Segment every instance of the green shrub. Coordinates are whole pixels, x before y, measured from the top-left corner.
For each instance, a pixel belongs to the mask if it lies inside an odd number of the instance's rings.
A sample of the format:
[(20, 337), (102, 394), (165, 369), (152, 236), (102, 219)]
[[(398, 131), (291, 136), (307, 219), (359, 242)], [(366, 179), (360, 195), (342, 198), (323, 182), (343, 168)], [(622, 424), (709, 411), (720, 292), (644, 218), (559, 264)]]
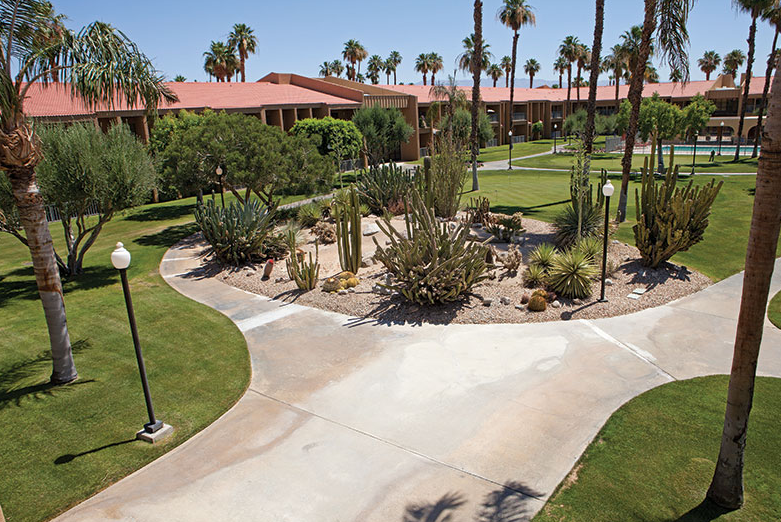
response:
[(448, 223), (439, 223), (433, 211), (425, 205), (419, 193), (413, 190), (410, 202), (410, 213), (405, 215), (407, 237), (396, 231), (387, 218), (377, 223), (390, 240), (390, 246), (382, 247), (374, 237), (377, 250), (375, 256), (395, 278), (396, 283), (390, 286), (410, 301), (420, 304), (432, 304), (453, 301), (472, 289), (474, 285), (487, 278), (486, 247), (482, 244), (469, 242), (470, 227), (462, 222), (451, 231)]
[(694, 187), (692, 180), (683, 188), (676, 187), (678, 175), (676, 170), (667, 174), (664, 181), (658, 186), (653, 176), (644, 171), (642, 185), (642, 195), (636, 190), (636, 212), (637, 224), (633, 227), (636, 245), (640, 251), (644, 265), (655, 268), (679, 252), (685, 251), (701, 240), (708, 225), (711, 207), (724, 181), (716, 184), (714, 179), (705, 185)]
[(538, 286), (545, 284), (547, 272), (541, 265), (531, 264), (527, 268), (524, 274), (524, 284), (529, 287), (533, 287)]
[[(561, 213), (556, 216), (553, 223), (556, 230), (555, 235), (555, 241), (557, 246), (563, 249), (568, 248), (578, 241), (578, 214), (573, 205), (567, 205)], [(603, 223), (603, 216), (599, 207), (585, 204), (583, 206), (582, 229), (581, 238), (588, 237), (601, 237)]]
[(273, 228), (273, 212), (256, 200), (249, 200), (245, 203), (233, 202), (226, 208), (215, 205), (214, 200), (208, 200), (206, 205), (198, 205), (194, 211), (195, 221), (220, 261), (234, 265), (238, 265), (264, 256), (263, 245)]
[(603, 241), (596, 237), (585, 237), (576, 243), (573, 248), (582, 253), (592, 262), (601, 259), (603, 248)]
[(556, 256), (549, 271), (547, 281), (551, 288), (563, 297), (572, 298), (584, 298), (590, 296), (592, 279), (597, 273), (596, 268), (584, 253), (572, 249)]
[(392, 164), (371, 168), (363, 173), (357, 187), (363, 201), (373, 213), (379, 215), (391, 205), (401, 202), (409, 191), (414, 187), (414, 175), (400, 166)]
[(262, 257), (278, 260), (285, 258), (290, 250), (287, 245), (286, 234), (284, 233), (272, 234), (267, 235), (262, 244)]
[(529, 310), (535, 312), (541, 312), (546, 310), (547, 306), (547, 302), (545, 298), (539, 295), (533, 295), (530, 299), (528, 305), (527, 305)]
[(550, 268), (556, 255), (556, 250), (553, 244), (547, 243), (542, 243), (532, 250), (529, 256), (531, 266), (536, 266), (542, 269), (543, 272), (547, 272)]
[(316, 203), (312, 202), (299, 206), (297, 212), (297, 221), (304, 227), (309, 227), (313, 226), (321, 219), (322, 213), (320, 206)]

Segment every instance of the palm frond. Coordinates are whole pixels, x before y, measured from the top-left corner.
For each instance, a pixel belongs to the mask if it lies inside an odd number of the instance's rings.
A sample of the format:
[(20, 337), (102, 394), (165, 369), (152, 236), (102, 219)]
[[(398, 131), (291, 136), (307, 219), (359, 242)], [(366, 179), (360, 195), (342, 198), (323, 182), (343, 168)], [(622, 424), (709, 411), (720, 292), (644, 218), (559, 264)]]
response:
[(689, 34), (687, 28), (687, 22), (689, 13), (697, 0), (657, 0), (657, 42), (662, 56), (671, 70), (681, 71), (683, 83), (687, 83), (690, 77), (688, 52), (689, 42)]

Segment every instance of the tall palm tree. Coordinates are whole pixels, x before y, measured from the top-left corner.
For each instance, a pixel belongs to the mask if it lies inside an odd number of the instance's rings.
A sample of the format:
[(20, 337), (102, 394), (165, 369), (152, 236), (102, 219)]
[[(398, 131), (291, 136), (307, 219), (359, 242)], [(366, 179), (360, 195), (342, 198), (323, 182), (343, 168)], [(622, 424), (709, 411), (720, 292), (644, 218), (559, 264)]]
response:
[(493, 63), (488, 67), (487, 72), (488, 76), (492, 79), (493, 83), (493, 87), (496, 87), (497, 82), (503, 75), (504, 77), (504, 72), (502, 68), (499, 64)]
[(568, 86), (566, 110), (566, 116), (572, 111), (570, 106), (571, 100), (572, 72), (572, 65), (578, 58), (581, 44), (578, 38), (570, 35), (565, 38), (559, 48), (559, 53), (567, 62)]
[(344, 66), (340, 60), (335, 60), (330, 63), (330, 70), (332, 74), (339, 78), (344, 71)]
[(429, 71), (430, 67), (430, 54), (426, 53), (422, 53), (418, 55), (415, 61), (415, 71), (421, 73), (423, 77), (423, 82), (424, 86), (427, 85), (427, 75)]
[(239, 54), (239, 69), (241, 76), (241, 82), (246, 82), (245, 71), (245, 62), (249, 54), (254, 54), (257, 49), (257, 39), (253, 33), (253, 29), (242, 23), (238, 23), (234, 25), (232, 30), (228, 37), (228, 45), (237, 50)]
[[(44, 209), (44, 202), (37, 184), (35, 169), (42, 158), (41, 142), (25, 113), (24, 103), (32, 85), (47, 85), (51, 80), (51, 63), (40, 59), (54, 49), (48, 47), (38, 48), (29, 30), (41, 22), (46, 3), (39, 0), (0, 0), (0, 32), (3, 36), (0, 46), (0, 84), (5, 86), (0, 101), (0, 169), (8, 176), (33, 263), (35, 277), (48, 329), (53, 365), (51, 382), (57, 384), (73, 381), (78, 377), (72, 355), (61, 282)], [(150, 61), (125, 35), (106, 23), (94, 22), (75, 34), (68, 34), (63, 40), (52, 43), (59, 54), (60, 77), (72, 94), (91, 107), (101, 105), (111, 108), (121, 102), (133, 106), (141, 102), (151, 111), (162, 101), (172, 101), (176, 99)], [(14, 11), (13, 21), (5, 14)]]
[(504, 72), (506, 83), (506, 87), (509, 87), (509, 79), (511, 75), (512, 67), (512, 60), (510, 56), (504, 55), (500, 61), (500, 66)]
[(319, 72), (319, 76), (326, 77), (331, 76), (333, 73), (331, 67), (331, 63), (326, 61), (320, 65)]
[(380, 73), (384, 70), (384, 61), (381, 56), (375, 54), (370, 57), (367, 63), (367, 77), (371, 80), (372, 84), (378, 84), (379, 82)]
[(577, 89), (577, 97), (578, 103), (580, 100), (580, 87), (582, 83), (582, 78), (581, 74), (583, 70), (587, 67), (591, 60), (591, 52), (588, 46), (584, 44), (580, 44), (578, 47), (576, 64), (577, 62), (577, 74), (576, 79), (578, 80)]
[(616, 43), (611, 49), (611, 54), (605, 57), (604, 63), (607, 69), (613, 72), (615, 84), (615, 93), (616, 111), (620, 110), (620, 80), (627, 68), (627, 56), (625, 47)]
[(698, 66), (702, 72), (706, 73), (706, 81), (709, 81), (711, 73), (715, 71), (721, 63), (721, 58), (717, 52), (713, 50), (705, 52), (702, 58), (698, 59)]
[(437, 52), (429, 53), (429, 70), (431, 73), (431, 85), (435, 85), (435, 76), (438, 72), (442, 70), (444, 66), (443, 63), (443, 59)]
[(593, 45), (589, 56), (590, 60), (589, 69), (590, 69), (589, 92), (587, 107), (587, 121), (586, 121), (584, 142), (586, 158), (585, 167), (585, 178), (587, 179), (589, 174), (591, 157), (595, 135), (595, 123), (596, 107), (597, 87), (599, 75), (601, 71), (601, 58), (602, 42), (604, 26), (604, 10), (605, 0), (596, 0), (595, 7), (595, 20)]
[(354, 39), (349, 39), (344, 45), (343, 54), (342, 52), (343, 59), (350, 63), (351, 66), (350, 71), (350, 80), (356, 81), (357, 76), (360, 72), (360, 64), (368, 55), (368, 53), (360, 42)]
[(394, 77), (394, 86), (397, 82), (396, 75), (396, 71), (398, 66), (402, 61), (402, 55), (397, 51), (391, 51), (388, 60), (392, 62), (394, 66), (392, 70)]
[(187, 78), (182, 75), (178, 75), (173, 78), (174, 83), (175, 82), (186, 82), (187, 80)]
[(59, 68), (58, 68), (60, 57), (59, 46), (63, 41), (66, 36), (72, 36), (69, 30), (65, 27), (64, 22), (68, 18), (63, 14), (56, 13), (54, 6), (48, 1), (42, 3), (42, 10), (40, 14), (40, 19), (34, 33), (33, 38), (34, 45), (39, 49), (46, 49), (46, 53), (41, 56), (47, 62), (51, 71), (50, 75), (51, 81), (55, 83), (59, 82)]
[(748, 45), (748, 53), (743, 96), (742, 100), (738, 128), (738, 137), (735, 150), (734, 161), (738, 161), (740, 152), (741, 139), (745, 122), (745, 117), (747, 108), (755, 51), (755, 42), (756, 36), (757, 20), (766, 10), (772, 6), (775, 0), (732, 0), (733, 5), (737, 10), (749, 13), (751, 17), (751, 23), (749, 28)]
[[(466, 95), (464, 90), (458, 87), (455, 76), (448, 76), (448, 85), (433, 85), (429, 91), (431, 99), (436, 100), (431, 104), (430, 114), (433, 116), (430, 118), (432, 125), (435, 123), (434, 115), (440, 112), (440, 108), (444, 105), (448, 126), (452, 126), (453, 120), (453, 116), (458, 109), (466, 109), (469, 105)], [(445, 131), (450, 131), (448, 127)]]
[(723, 63), (723, 73), (733, 76), (733, 81), (735, 80), (738, 69), (742, 66), (746, 59), (745, 53), (741, 49), (736, 49), (725, 55)]
[[(632, 26), (629, 30), (624, 32), (620, 37), (622, 41), (621, 46), (622, 46), (627, 68), (626, 72), (629, 76), (629, 81), (631, 81), (631, 73), (638, 68), (640, 59), (640, 49), (643, 42), (643, 26)], [(653, 42), (651, 42), (649, 47), (648, 56), (653, 56), (654, 52)]]
[(781, 76), (775, 75), (773, 82), (764, 140), (760, 156), (742, 288), (742, 292), (726, 406), (720, 450), (714, 475), (706, 496), (716, 503), (728, 509), (736, 509), (743, 504), (743, 465), (749, 418), (752, 407), (755, 379), (771, 279), (773, 273), (781, 220), (777, 219), (781, 212), (781, 167), (778, 160), (781, 155)]
[[(515, 77), (517, 62), (517, 48), (520, 34), (519, 33), (520, 29), (525, 26), (532, 26), (536, 25), (536, 18), (532, 6), (528, 4), (527, 0), (504, 0), (497, 13), (497, 17), (501, 23), (513, 31), (511, 68), (510, 79), (510, 109), (508, 112), (508, 129), (512, 130), (513, 126), (514, 100)], [(510, 151), (512, 149), (512, 140), (509, 144)], [(533, 78), (533, 73), (529, 81), (531, 82)]]
[(774, 5), (763, 13), (763, 18), (771, 23), (775, 29), (771, 52), (768, 57), (764, 86), (759, 111), (757, 127), (755, 134), (754, 146), (752, 154), (752, 158), (757, 157), (760, 138), (763, 127), (763, 118), (767, 103), (768, 94), (772, 77), (779, 55), (777, 48), (779, 33), (779, 28), (781, 25), (781, 2), (775, 2)]
[[(464, 47), (464, 51), (457, 58), (456, 62), (460, 70), (464, 72), (472, 72), (472, 67), (473, 55), (475, 51), (475, 35), (471, 33), (471, 35), (463, 39), (462, 43)], [(491, 46), (482, 39), (480, 40), (481, 56), (480, 62), (483, 72), (487, 67), (493, 58), (492, 53), (488, 50)]]
[(541, 70), (541, 66), (537, 60), (532, 58), (527, 60), (524, 66), (524, 71), (529, 77), (529, 88), (533, 88), (533, 81), (536, 74)]
[(660, 78), (657, 70), (655, 66), (653, 66), (652, 62), (649, 60), (646, 65), (644, 75), (644, 81), (647, 83), (659, 83)]
[(390, 85), (390, 75), (396, 71), (396, 64), (389, 58), (383, 62), (383, 71), (386, 75), (386, 85)]
[(568, 60), (564, 56), (559, 56), (554, 63), (554, 72), (558, 73), (559, 79), (559, 85), (558, 83), (559, 88), (563, 88), (563, 74), (568, 71), (569, 64)]
[(480, 83), (482, 71), (487, 67), (488, 60), (493, 57), (487, 51), (488, 45), (484, 42), (482, 30), (482, 15), (483, 5), (482, 0), (474, 0), (473, 16), (474, 22), (474, 30), (472, 41), (473, 47), (471, 55), (471, 69), (473, 77), (473, 81), (471, 107), (471, 137), (470, 135), (471, 146), (472, 178), (473, 176), (472, 190), (475, 191), (479, 190), (479, 182), (477, 168), (477, 159), (479, 151), (479, 141), (478, 134), (479, 116), (481, 96), (480, 91)]
[(644, 17), (639, 48), (636, 57), (630, 56), (630, 63), (634, 62), (634, 67), (631, 71), (631, 77), (628, 98), (631, 104), (630, 118), (626, 134), (625, 149), (622, 161), (622, 178), (621, 191), (619, 196), (618, 215), (620, 221), (625, 220), (627, 195), (636, 135), (638, 130), (640, 106), (642, 100), (643, 84), (645, 77), (645, 69), (652, 52), (652, 39), (656, 36), (657, 43), (662, 55), (670, 69), (679, 69), (683, 74), (683, 82), (688, 81), (689, 75), (688, 53), (689, 35), (686, 25), (689, 13), (696, 0), (644, 0)]

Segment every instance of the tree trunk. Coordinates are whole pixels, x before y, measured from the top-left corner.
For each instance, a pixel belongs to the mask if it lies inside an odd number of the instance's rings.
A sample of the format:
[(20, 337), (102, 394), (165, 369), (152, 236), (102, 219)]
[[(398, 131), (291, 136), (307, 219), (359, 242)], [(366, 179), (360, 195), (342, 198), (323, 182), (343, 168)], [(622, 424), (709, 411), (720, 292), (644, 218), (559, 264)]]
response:
[[(510, 82), (510, 97), (509, 120), (509, 124), (507, 130), (508, 132), (513, 130), (514, 126), (514, 97), (515, 77), (517, 61), (517, 46), (519, 38), (519, 34), (518, 31), (514, 31), (512, 43), (511, 63)], [(512, 137), (509, 137), (510, 142), (508, 145), (510, 151), (509, 155), (511, 158), (511, 153), (513, 146)]]
[(481, 0), (474, 0), (474, 29), (475, 39), (472, 60), (473, 85), (472, 92), (472, 101), (471, 114), (472, 118), (471, 139), (471, 150), (472, 172), (473, 181), (472, 187), (473, 192), (479, 190), (479, 182), (477, 170), (477, 158), (479, 151), (478, 134), (478, 130), (480, 103), (480, 82), (482, 67), (482, 55), (483, 51), (482, 40), (482, 11), (483, 5)]
[[(664, 161), (663, 148), (662, 144), (663, 140), (661, 136), (657, 136), (658, 159), (658, 171), (661, 175), (665, 173)], [(650, 169), (653, 170), (653, 164)]]
[(394, 85), (398, 84), (397, 83), (397, 76), (395, 68), (393, 72), (394, 80)]
[(752, 67), (754, 59), (755, 49), (755, 41), (757, 16), (752, 16), (752, 23), (750, 27), (749, 36), (747, 40), (749, 47), (748, 52), (745, 82), (743, 97), (740, 114), (736, 147), (734, 159), (737, 163), (739, 159), (741, 141), (749, 94), (750, 83), (752, 75)]
[(23, 225), (31, 254), (37, 285), (43, 306), (49, 335), (53, 366), (51, 382), (57, 384), (71, 382), (78, 377), (73, 359), (66, 318), (62, 287), (53, 247), (52, 239), (46, 219), (43, 200), (37, 185), (33, 167), (17, 167), (6, 169), (11, 183), (14, 199), (19, 212), (20, 220)]
[(499, 78), (494, 77), (493, 80), (493, 86), (495, 89), (498, 79)]
[(616, 109), (616, 113), (617, 115), (620, 110), (620, 79), (619, 81), (620, 76), (620, 72), (617, 68), (615, 71), (616, 78), (615, 79), (616, 94), (615, 92)]
[(605, 0), (596, 0), (596, 6), (595, 23), (590, 76), (589, 93), (587, 109), (587, 119), (585, 129), (585, 153), (588, 159), (587, 167), (590, 166), (590, 157), (593, 151), (593, 144), (595, 136), (595, 120), (596, 104), (597, 86), (599, 74), (602, 42), (604, 23), (604, 8)]
[(563, 75), (560, 71), (559, 76), (559, 88), (563, 88)]
[(567, 100), (567, 104), (565, 113), (564, 117), (566, 118), (570, 114), (571, 110), (571, 92), (572, 74), (571, 76), (572, 68), (572, 64), (570, 63), (567, 70), (568, 74), (568, 83)]
[(706, 71), (706, 81), (709, 81), (710, 79), (710, 73), (711, 75), (710, 71)]
[(768, 59), (764, 85), (757, 125), (755, 136), (754, 146), (752, 154), (752, 158), (756, 158), (758, 154), (758, 148), (760, 140), (760, 136), (763, 128), (763, 114), (767, 105), (767, 99), (772, 77), (773, 71), (775, 67), (776, 52), (777, 42), (779, 34), (779, 29), (776, 28), (772, 45), (771, 53)]
[(582, 71), (582, 69), (579, 64), (577, 68), (576, 85), (576, 91), (577, 101), (580, 102), (580, 86), (582, 81), (581, 77)]
[(642, 101), (643, 84), (646, 66), (650, 52), (651, 41), (656, 28), (656, 4), (658, 0), (645, 0), (643, 31), (637, 62), (631, 76), (628, 98), (632, 107), (626, 135), (625, 150), (622, 160), (622, 181), (617, 214), (617, 219), (622, 223), (626, 218), (626, 212), (629, 178), (631, 170), (634, 145), (638, 128), (640, 105)]
[(781, 225), (781, 78), (775, 76), (773, 86), (756, 181), (756, 189), (746, 259), (741, 301), (720, 451), (713, 478), (706, 496), (719, 505), (731, 509), (741, 507), (743, 500), (743, 467), (749, 417), (752, 405), (757, 362), (761, 343), (770, 283), (774, 267), (777, 244)]

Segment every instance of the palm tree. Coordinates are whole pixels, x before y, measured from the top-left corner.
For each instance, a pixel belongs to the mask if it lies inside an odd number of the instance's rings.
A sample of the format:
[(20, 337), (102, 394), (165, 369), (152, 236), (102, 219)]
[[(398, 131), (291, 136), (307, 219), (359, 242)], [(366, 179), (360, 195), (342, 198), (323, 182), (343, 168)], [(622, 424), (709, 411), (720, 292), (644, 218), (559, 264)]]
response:
[[(472, 63), (475, 46), (475, 35), (471, 33), (471, 35), (463, 39), (462, 43), (465, 51), (458, 56), (456, 62), (460, 70), (464, 72), (472, 72)], [(492, 53), (487, 49), (491, 46), (481, 39), (480, 46), (482, 50), (481, 65), (483, 72), (487, 67), (493, 58)]]
[(533, 81), (536, 74), (541, 70), (541, 66), (536, 59), (528, 59), (524, 66), (524, 71), (529, 77), (529, 88), (533, 88)]
[(444, 66), (443, 63), (443, 58), (437, 53), (433, 52), (429, 54), (429, 70), (431, 73), (431, 85), (435, 85), (435, 76), (438, 72), (442, 70)]
[(360, 42), (354, 39), (350, 39), (344, 44), (343, 57), (351, 65), (350, 72), (350, 80), (357, 81), (357, 76), (360, 72), (360, 64), (368, 55), (368, 53)]
[(429, 71), (430, 63), (430, 54), (422, 53), (418, 55), (415, 61), (415, 70), (423, 75), (423, 82), (424, 86), (427, 85), (427, 75)]
[(775, 29), (771, 52), (768, 57), (764, 86), (759, 111), (757, 127), (755, 134), (754, 146), (752, 154), (752, 158), (757, 157), (760, 138), (763, 127), (763, 118), (765, 110), (767, 106), (767, 99), (773, 72), (778, 58), (778, 52), (777, 47), (779, 32), (779, 26), (781, 26), (781, 3), (777, 3), (763, 13), (763, 18), (771, 23)]
[(746, 59), (746, 55), (740, 49), (736, 49), (725, 55), (724, 60), (723, 73), (732, 76), (734, 81), (736, 78), (737, 70), (742, 66)]
[(331, 63), (330, 63), (326, 61), (320, 65), (319, 72), (319, 76), (326, 77), (331, 76), (332, 74)]
[(620, 107), (620, 80), (627, 68), (627, 54), (624, 46), (618, 44), (611, 47), (611, 54), (605, 57), (604, 63), (607, 69), (614, 72), (613, 73), (615, 84), (615, 93), (616, 111), (619, 111)]
[(511, 57), (504, 55), (500, 61), (500, 66), (504, 72), (506, 83), (506, 87), (509, 87), (509, 79), (511, 75), (512, 67), (512, 61)]
[(717, 52), (713, 50), (704, 52), (703, 57), (698, 60), (698, 65), (701, 71), (706, 74), (706, 81), (709, 81), (711, 73), (715, 71), (721, 63), (721, 58)]
[(673, 83), (678, 83), (682, 81), (682, 77), (683, 77), (682, 73), (678, 70), (671, 70), (669, 76), (669, 80)]
[[(517, 50), (520, 29), (525, 26), (532, 26), (536, 25), (536, 17), (531, 6), (527, 2), (527, 0), (504, 0), (497, 13), (497, 17), (501, 23), (509, 28), (513, 31), (511, 68), (510, 79), (510, 108), (508, 112), (508, 130), (513, 128), (515, 77), (517, 62)], [(533, 78), (533, 72), (530, 78), (530, 85)], [(509, 146), (512, 151), (512, 141)]]
[(390, 85), (390, 75), (396, 71), (396, 66), (392, 60), (389, 58), (383, 62), (383, 71), (386, 75), (386, 85)]
[(654, 67), (650, 59), (646, 64), (644, 75), (644, 81), (647, 83), (659, 83), (659, 75), (657, 70), (655, 66)]
[(367, 64), (367, 75), (371, 82), (375, 85), (379, 83), (379, 78), (380, 74), (384, 69), (384, 61), (381, 56), (375, 54), (370, 57)]
[(204, 53), (205, 61), (204, 69), (210, 74), (217, 78), (217, 82), (230, 82), (232, 76), (239, 66), (238, 60), (233, 49), (225, 43), (212, 41), (210, 46), (210, 50)]
[(253, 30), (248, 26), (242, 23), (238, 23), (234, 25), (232, 30), (228, 37), (228, 45), (234, 49), (238, 50), (240, 63), (239, 68), (241, 75), (241, 82), (245, 82), (245, 61), (250, 53), (255, 54), (257, 47), (257, 40), (253, 33)]
[[(493, 57), (487, 51), (488, 46), (484, 41), (482, 31), (482, 11), (483, 7), (482, 0), (474, 0), (473, 16), (474, 22), (474, 32), (472, 36), (471, 70), (473, 75), (473, 81), (471, 105), (471, 134), (470, 139), (471, 143), (472, 181), (472, 191), (479, 191), (479, 182), (477, 168), (477, 160), (479, 149), (478, 131), (480, 104), (481, 99), (480, 88), (481, 73), (487, 67), (489, 59)], [(463, 42), (466, 47), (467, 39)]]
[(570, 110), (572, 78), (572, 65), (578, 58), (581, 44), (578, 38), (574, 36), (566, 36), (559, 48), (559, 53), (567, 62), (568, 86), (566, 110), (567, 115), (569, 114)]
[(487, 68), (487, 72), (488, 76), (492, 79), (493, 83), (493, 87), (495, 87), (499, 79), (504, 76), (504, 72), (499, 64), (493, 63)]
[(396, 77), (396, 71), (398, 66), (402, 62), (402, 58), (401, 54), (397, 51), (391, 51), (388, 60), (393, 63), (393, 69), (392, 69), (394, 77), (394, 84), (397, 84)]
[(331, 62), (329, 67), (330, 67), (331, 74), (335, 75), (338, 79), (344, 71), (344, 66), (341, 61), (337, 59)]
[(558, 83), (559, 88), (563, 88), (563, 75), (568, 69), (569, 63), (567, 59), (562, 56), (559, 56), (554, 63), (554, 72), (558, 73), (559, 79), (559, 85)]
[(59, 46), (63, 41), (66, 36), (72, 36), (69, 30), (65, 27), (64, 22), (67, 18), (64, 14), (57, 14), (53, 5), (48, 1), (42, 3), (42, 8), (39, 21), (33, 35), (33, 41), (35, 46), (39, 49), (46, 49), (47, 52), (41, 56), (48, 64), (48, 66), (51, 71), (50, 77), (52, 82), (59, 83), (59, 69), (58, 67), (60, 59)]
[(749, 418), (752, 407), (755, 379), (771, 279), (773, 272), (781, 222), (778, 218), (781, 213), (781, 177), (778, 159), (781, 154), (781, 77), (776, 74), (773, 82), (765, 135), (759, 161), (752, 218), (747, 250), (741, 300), (720, 450), (713, 478), (706, 496), (719, 505), (729, 509), (736, 509), (743, 504), (743, 465)]
[(774, 0), (732, 0), (733, 5), (737, 10), (749, 13), (751, 17), (751, 22), (749, 30), (749, 35), (747, 40), (749, 45), (743, 96), (740, 113), (738, 129), (738, 137), (735, 150), (734, 161), (738, 162), (740, 153), (741, 139), (745, 122), (745, 117), (747, 108), (755, 51), (755, 43), (757, 23), (757, 19), (768, 9), (775, 3)]
[(578, 46), (577, 63), (577, 75), (576, 77), (578, 82), (577, 87), (577, 97), (578, 103), (580, 100), (580, 87), (582, 83), (582, 78), (581, 74), (583, 69), (587, 67), (591, 60), (591, 52), (589, 48), (585, 44), (581, 44)]
[(361, 73), (357, 73), (357, 74), (355, 77), (355, 81), (357, 81), (359, 83), (365, 83), (366, 81), (366, 77)]
[(174, 83), (175, 82), (186, 82), (187, 80), (187, 78), (182, 75), (178, 75), (173, 78)]
[(452, 127), (453, 117), (457, 109), (466, 109), (469, 105), (465, 92), (457, 86), (456, 80), (455, 76), (448, 76), (448, 85), (433, 85), (429, 91), (430, 97), (434, 100), (429, 111), (431, 117), (429, 118), (433, 126), (435, 122), (435, 115), (440, 112), (440, 108), (444, 105), (447, 118), (448, 125)]
[(680, 70), (683, 74), (683, 81), (689, 81), (689, 68), (687, 48), (689, 41), (689, 36), (686, 26), (688, 15), (696, 0), (644, 0), (644, 19), (641, 31), (640, 45), (635, 56), (629, 55), (631, 77), (628, 98), (631, 104), (630, 118), (626, 133), (625, 149), (622, 161), (622, 181), (618, 209), (618, 217), (620, 221), (625, 220), (627, 195), (636, 135), (638, 130), (639, 116), (646, 66), (652, 53), (652, 40), (655, 36), (662, 55), (670, 69)]
[(584, 142), (586, 158), (585, 167), (585, 178), (587, 179), (589, 174), (591, 157), (593, 150), (593, 143), (595, 136), (595, 126), (596, 104), (598, 77), (601, 71), (601, 59), (602, 41), (604, 26), (604, 8), (605, 0), (596, 0), (594, 35), (593, 46), (589, 56), (590, 60), (589, 69), (590, 69), (589, 92), (587, 107), (587, 117)]
[[(631, 82), (631, 73), (639, 67), (640, 55), (640, 49), (643, 42), (643, 26), (632, 26), (629, 30), (624, 32), (620, 37), (622, 41), (621, 46), (622, 46), (627, 68), (626, 71), (629, 76)], [(648, 57), (653, 56), (654, 52), (654, 47), (652, 41), (649, 46)]]
[[(30, 86), (50, 83), (52, 71), (50, 61), (43, 62), (39, 59), (56, 49), (59, 54), (59, 74), (71, 93), (90, 107), (99, 105), (111, 108), (121, 102), (133, 107), (140, 102), (153, 111), (161, 101), (172, 101), (176, 99), (150, 61), (124, 34), (104, 22), (95, 22), (49, 47), (39, 48), (30, 36), (30, 28), (44, 21), (45, 3), (39, 0), (1, 0), (0, 9), (4, 14), (0, 20), (0, 32), (4, 36), (0, 45), (0, 55), (5, 58), (0, 65), (0, 83), (6, 87), (0, 97), (0, 168), (8, 177), (25, 235), (25, 241), (30, 250), (36, 281), (44, 310), (53, 362), (52, 383), (58, 384), (72, 381), (78, 377), (72, 355), (61, 282), (44, 209), (44, 203), (37, 185), (35, 168), (42, 158), (41, 142), (27, 117), (24, 105)], [(10, 8), (14, 11), (13, 23), (6, 15)]]

